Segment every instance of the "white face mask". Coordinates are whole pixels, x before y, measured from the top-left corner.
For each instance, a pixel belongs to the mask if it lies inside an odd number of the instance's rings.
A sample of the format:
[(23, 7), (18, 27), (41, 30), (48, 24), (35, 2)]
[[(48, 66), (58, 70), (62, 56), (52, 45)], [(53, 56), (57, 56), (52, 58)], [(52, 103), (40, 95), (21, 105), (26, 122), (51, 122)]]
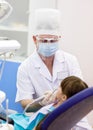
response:
[(55, 53), (58, 49), (58, 42), (54, 43), (39, 43), (38, 48), (38, 50), (37, 50), (39, 54), (41, 54), (43, 56), (48, 57), (54, 55)]

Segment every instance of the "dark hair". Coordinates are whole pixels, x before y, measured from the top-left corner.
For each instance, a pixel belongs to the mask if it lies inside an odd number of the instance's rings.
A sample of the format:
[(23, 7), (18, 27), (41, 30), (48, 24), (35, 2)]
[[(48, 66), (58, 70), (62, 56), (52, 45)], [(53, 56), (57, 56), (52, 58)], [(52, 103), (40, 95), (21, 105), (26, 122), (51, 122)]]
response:
[(68, 98), (81, 91), (87, 88), (88, 88), (88, 86), (84, 81), (79, 78), (75, 76), (70, 76), (66, 78), (61, 82), (60, 86), (62, 90), (63, 94), (65, 94), (67, 97)]

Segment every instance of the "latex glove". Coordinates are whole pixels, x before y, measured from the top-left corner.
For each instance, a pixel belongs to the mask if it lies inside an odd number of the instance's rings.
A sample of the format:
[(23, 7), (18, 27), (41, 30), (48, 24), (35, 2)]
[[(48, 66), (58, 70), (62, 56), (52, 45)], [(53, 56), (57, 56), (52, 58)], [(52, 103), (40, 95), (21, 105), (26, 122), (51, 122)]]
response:
[(45, 97), (40, 103), (40, 105), (44, 106), (52, 103), (55, 102), (56, 97), (56, 93), (52, 91), (46, 91), (44, 95), (45, 95)]

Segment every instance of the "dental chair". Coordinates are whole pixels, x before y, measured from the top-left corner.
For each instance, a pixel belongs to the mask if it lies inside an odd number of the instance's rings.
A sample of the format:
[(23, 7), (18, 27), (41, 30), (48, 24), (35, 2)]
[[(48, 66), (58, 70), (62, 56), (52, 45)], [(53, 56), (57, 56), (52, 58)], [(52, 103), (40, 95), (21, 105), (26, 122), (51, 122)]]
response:
[[(20, 104), (21, 103), (15, 103), (16, 89), (17, 89), (16, 86), (16, 81), (17, 71), (20, 64), (19, 62), (11, 61), (6, 60), (4, 64), (3, 71), (0, 81), (0, 90), (4, 91), (6, 94), (6, 99), (10, 100), (9, 101), (8, 105), (9, 109), (14, 110), (20, 113), (24, 110), (22, 108)], [(1, 68), (3, 64), (3, 62), (4, 61), (0, 60), (0, 70), (1, 72)], [(5, 109), (6, 107), (6, 101), (5, 99), (3, 103), (2, 103)]]
[[(91, 88), (88, 88), (82, 91), (70, 98), (60, 106), (57, 108), (52, 112), (40, 123), (36, 129), (37, 130), (72, 130), (70, 129), (74, 127), (72, 126), (74, 126), (84, 117), (93, 109), (93, 87), (89, 87)], [(84, 128), (80, 129), (76, 129), (79, 130), (88, 130), (87, 129), (82, 129)]]
[[(78, 122), (90, 112), (93, 108), (93, 87), (90, 87), (78, 93), (72, 97), (70, 98), (66, 101), (60, 106), (57, 108), (46, 117), (42, 123), (40, 123), (39, 128), (37, 126), (36, 130), (70, 130)], [(24, 112), (23, 111), (22, 107), (21, 107), (20, 103), (15, 103), (16, 89), (16, 81), (17, 71), (20, 64), (19, 62), (9, 61), (5, 61), (5, 62), (1, 79), (0, 80), (0, 90), (4, 91), (6, 94), (6, 98), (10, 99), (9, 100), (9, 109), (15, 110), (20, 113)], [(5, 107), (6, 107), (6, 103), (4, 100), (3, 105)], [(0, 62), (2, 62), (1, 59)]]

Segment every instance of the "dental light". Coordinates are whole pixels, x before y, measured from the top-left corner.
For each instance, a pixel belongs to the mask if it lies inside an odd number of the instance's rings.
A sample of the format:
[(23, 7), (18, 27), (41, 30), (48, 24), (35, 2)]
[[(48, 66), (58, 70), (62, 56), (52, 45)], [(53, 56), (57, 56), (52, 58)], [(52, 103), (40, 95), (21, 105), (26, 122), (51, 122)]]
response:
[[(1, 79), (4, 67), (5, 62), (7, 57), (6, 58), (7, 53), (11, 54), (12, 52), (12, 54), (17, 50), (20, 48), (20, 43), (18, 41), (14, 40), (9, 40), (9, 39), (4, 37), (0, 37), (0, 58), (2, 58), (1, 56), (5, 57), (4, 58), (4, 60), (0, 61), (0, 81)], [(1, 22), (5, 19), (11, 14), (12, 10), (12, 8), (10, 4), (4, 0), (0, 0), (0, 22)], [(9, 129), (13, 130), (14, 129), (12, 125), (8, 124), (8, 112), (6, 112), (7, 118), (7, 123), (5, 124), (1, 124), (0, 129), (1, 130), (11, 130)], [(2, 91), (0, 91), (0, 104), (1, 108), (0, 106), (1, 112), (2, 114), (2, 103), (5, 99), (6, 98), (6, 94)], [(7, 106), (6, 111), (8, 111), (8, 107)]]
[(12, 11), (12, 7), (9, 3), (4, 0), (0, 0), (0, 22), (1, 22), (5, 19), (10, 15)]
[[(16, 40), (0, 40), (0, 57), (2, 59), (2, 55), (4, 59), (0, 61), (0, 81), (2, 77), (2, 74), (3, 74), (3, 69), (4, 69), (5, 62), (7, 57), (6, 55), (8, 54), (9, 57), (10, 57), (11, 53), (13, 54), (14, 52), (20, 48), (20, 43), (17, 41)], [(5, 95), (4, 92), (0, 91), (0, 105), (4, 101), (5, 98)], [(9, 54), (8, 53), (9, 53)]]
[(8, 52), (12, 52), (11, 53), (19, 49), (20, 47), (20, 43), (18, 41), (14, 40), (9, 40), (5, 39), (7, 40), (0, 40), (0, 55), (4, 55), (8, 53)]
[(0, 43), (0, 59), (2, 59), (0, 62), (0, 79), (1, 79), (4, 67), (6, 60), (8, 57), (10, 60), (11, 56), (14, 56), (15, 51), (17, 51), (20, 47), (21, 46), (19, 42), (16, 40), (11, 40), (3, 38), (1, 38)]
[[(20, 48), (20, 45), (18, 41), (14, 40), (9, 40), (9, 38), (5, 37), (0, 37), (0, 59), (4, 58), (3, 59), (5, 60), (0, 61), (0, 80), (2, 75), (2, 74), (4, 66), (4, 65), (6, 58), (10, 58), (11, 54), (13, 57), (14, 52)], [(11, 13), (12, 11), (12, 7), (9, 3), (4, 0), (0, 0), (0, 22), (1, 22), (7, 18)]]
[[(14, 40), (10, 40), (7, 38), (3, 38), (3, 36), (0, 40), (0, 56), (4, 55), (2, 56), (4, 56), (4, 60), (1, 60), (0, 63), (0, 80), (1, 80), (3, 72), (4, 67), (6, 60), (7, 57), (6, 56), (7, 53), (13, 53), (20, 48), (20, 43), (18, 41)], [(5, 124), (1, 124), (0, 130), (14, 130), (14, 129), (13, 125), (8, 124), (9, 119), (8, 118), (8, 102), (5, 103), (7, 103), (6, 108), (6, 112), (4, 112), (5, 115), (6, 113), (6, 123)], [(1, 113), (0, 114), (2, 114), (3, 113), (2, 106), (2, 102), (5, 100), (6, 96), (5, 92), (1, 91), (0, 92), (0, 105)], [(8, 100), (7, 98), (6, 102)]]
[[(4, 56), (7, 52), (14, 52), (12, 51), (16, 50), (20, 48), (20, 44), (15, 40), (10, 40), (6, 37), (0, 37), (0, 57), (3, 53)], [(9, 3), (4, 0), (0, 0), (0, 21), (1, 23), (3, 19), (4, 20), (10, 15), (12, 11), (12, 7)]]

